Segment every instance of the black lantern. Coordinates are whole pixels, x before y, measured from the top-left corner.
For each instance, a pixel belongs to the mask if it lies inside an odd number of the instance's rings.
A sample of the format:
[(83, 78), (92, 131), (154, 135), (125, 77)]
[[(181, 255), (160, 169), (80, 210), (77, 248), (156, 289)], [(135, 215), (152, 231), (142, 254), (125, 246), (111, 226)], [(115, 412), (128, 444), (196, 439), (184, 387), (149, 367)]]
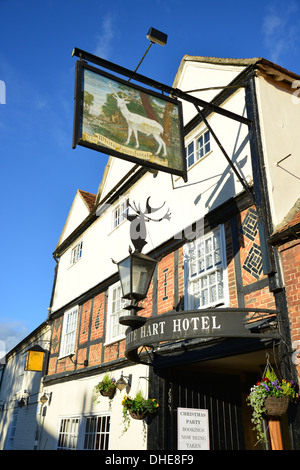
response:
[(148, 256), (137, 251), (135, 251), (126, 258), (117, 264), (118, 266), (123, 298), (131, 301), (130, 305), (124, 308), (131, 311), (131, 315), (125, 316), (119, 319), (120, 323), (131, 327), (133, 323), (141, 323), (147, 320), (142, 317), (137, 317), (136, 312), (143, 308), (138, 306), (138, 302), (144, 299), (147, 295), (149, 287), (157, 262), (157, 261)]
[(134, 300), (139, 301), (143, 299), (147, 296), (148, 289), (157, 263), (157, 261), (142, 253), (136, 251), (122, 261), (118, 263), (118, 267), (123, 296), (124, 299)]

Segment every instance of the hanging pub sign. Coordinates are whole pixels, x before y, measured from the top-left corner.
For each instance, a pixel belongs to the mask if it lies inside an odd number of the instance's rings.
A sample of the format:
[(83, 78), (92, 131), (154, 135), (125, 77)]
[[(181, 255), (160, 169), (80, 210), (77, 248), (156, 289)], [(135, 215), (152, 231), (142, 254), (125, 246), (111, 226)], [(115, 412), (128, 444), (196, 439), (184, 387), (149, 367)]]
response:
[(143, 166), (181, 176), (186, 182), (186, 167), (183, 136), (182, 106), (180, 101), (128, 82), (81, 61), (76, 61), (74, 126), (73, 133), (73, 149), (78, 144), (112, 156), (118, 157), (138, 164)]

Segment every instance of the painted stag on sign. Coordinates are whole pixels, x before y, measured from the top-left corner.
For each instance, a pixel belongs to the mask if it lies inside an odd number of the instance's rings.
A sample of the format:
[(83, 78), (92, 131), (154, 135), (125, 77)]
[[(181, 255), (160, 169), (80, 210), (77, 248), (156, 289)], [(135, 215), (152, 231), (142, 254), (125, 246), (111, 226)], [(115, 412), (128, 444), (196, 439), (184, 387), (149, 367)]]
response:
[(163, 131), (163, 127), (161, 124), (154, 120), (135, 113), (130, 112), (126, 106), (131, 102), (119, 96), (113, 88), (111, 82), (108, 83), (113, 92), (114, 97), (116, 98), (118, 107), (119, 107), (120, 111), (126, 120), (128, 127), (128, 136), (127, 140), (125, 144), (128, 145), (130, 141), (133, 132), (136, 142), (136, 148), (139, 148), (139, 144), (138, 135), (139, 132), (148, 136), (152, 135), (159, 145), (159, 146), (155, 154), (158, 155), (163, 148), (163, 156), (167, 155), (166, 145), (162, 138)]

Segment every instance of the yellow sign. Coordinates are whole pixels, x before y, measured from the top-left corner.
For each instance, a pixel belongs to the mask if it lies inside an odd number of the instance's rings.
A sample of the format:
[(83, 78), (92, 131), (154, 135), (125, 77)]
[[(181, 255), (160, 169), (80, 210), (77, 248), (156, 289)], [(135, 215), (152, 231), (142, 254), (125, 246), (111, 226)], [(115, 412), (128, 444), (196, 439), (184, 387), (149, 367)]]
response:
[[(25, 370), (32, 371), (42, 371), (43, 369), (43, 363), (45, 352), (42, 348), (37, 347), (36, 348), (34, 347), (30, 350), (27, 351), (27, 353), (25, 365)], [(36, 349), (39, 348), (38, 350)]]

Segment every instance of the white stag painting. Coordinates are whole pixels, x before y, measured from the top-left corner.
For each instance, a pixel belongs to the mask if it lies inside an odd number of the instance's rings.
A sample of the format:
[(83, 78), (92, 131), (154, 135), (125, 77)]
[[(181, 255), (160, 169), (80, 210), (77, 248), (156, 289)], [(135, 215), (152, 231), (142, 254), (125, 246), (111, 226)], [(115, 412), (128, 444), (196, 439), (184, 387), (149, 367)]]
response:
[(81, 140), (99, 147), (101, 152), (106, 147), (109, 154), (112, 149), (114, 155), (122, 154), (134, 158), (141, 159), (145, 162), (163, 167), (166, 171), (175, 169), (178, 173), (182, 170), (183, 152), (180, 115), (177, 104), (170, 99), (137, 87), (132, 86), (123, 81), (114, 80), (110, 77), (103, 76), (90, 70), (84, 69), (83, 82), (83, 109), (81, 125)]
[(136, 148), (140, 148), (139, 147), (138, 133), (140, 132), (148, 136), (152, 135), (157, 142), (159, 146), (155, 154), (158, 155), (163, 147), (163, 156), (167, 155), (166, 145), (162, 137), (164, 130), (162, 125), (157, 121), (135, 113), (129, 111), (126, 105), (130, 103), (130, 101), (123, 98), (118, 95), (114, 90), (110, 81), (108, 85), (112, 88), (113, 94), (117, 101), (118, 108), (119, 108), (127, 123), (128, 127), (128, 137), (125, 143), (126, 145), (130, 143), (130, 139), (133, 132), (136, 142)]

